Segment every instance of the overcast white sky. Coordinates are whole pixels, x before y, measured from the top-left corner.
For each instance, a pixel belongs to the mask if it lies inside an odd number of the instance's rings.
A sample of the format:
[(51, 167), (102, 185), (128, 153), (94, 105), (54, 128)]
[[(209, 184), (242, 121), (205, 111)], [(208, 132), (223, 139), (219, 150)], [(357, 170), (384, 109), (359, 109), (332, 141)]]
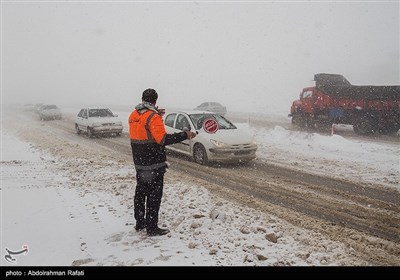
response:
[(296, 98), (303, 87), (313, 85), (313, 74), (320, 72), (343, 74), (353, 84), (395, 85), (400, 84), (399, 31), (399, 1), (351, 2), (292, 1), (288, 2), (200, 2), (131, 2), (59, 1), (55, 2), (37, 1), (1, 1), (2, 24), (1, 28), (2, 104), (17, 103), (54, 103), (60, 106), (86, 104), (137, 105), (144, 89), (150, 87), (155, 88), (160, 94), (158, 105), (165, 107), (194, 107), (204, 101), (218, 101), (225, 104), (229, 110), (260, 111), (273, 107), (280, 107), (288, 112), (292, 100)]

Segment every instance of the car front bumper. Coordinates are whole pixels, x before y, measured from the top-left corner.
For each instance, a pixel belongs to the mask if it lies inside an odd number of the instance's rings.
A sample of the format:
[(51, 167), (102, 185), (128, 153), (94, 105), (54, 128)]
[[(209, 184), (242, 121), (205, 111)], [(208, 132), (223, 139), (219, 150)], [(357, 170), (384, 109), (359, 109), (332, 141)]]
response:
[(97, 134), (101, 134), (116, 133), (122, 133), (123, 127), (121, 126), (117, 126), (103, 125), (101, 126), (97, 126), (93, 127), (93, 132)]
[(257, 147), (250, 147), (241, 149), (227, 148), (209, 148), (208, 159), (211, 161), (223, 161), (227, 162), (246, 161), (254, 159), (256, 157), (256, 153)]
[(61, 114), (59, 113), (44, 113), (40, 114), (42, 118), (50, 119), (51, 118), (61, 118)]

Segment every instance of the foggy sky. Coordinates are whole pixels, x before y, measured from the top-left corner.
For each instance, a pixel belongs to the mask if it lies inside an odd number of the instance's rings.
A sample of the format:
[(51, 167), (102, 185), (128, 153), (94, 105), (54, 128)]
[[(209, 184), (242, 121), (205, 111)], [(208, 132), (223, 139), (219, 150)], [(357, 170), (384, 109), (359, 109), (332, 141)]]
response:
[(140, 102), (141, 94), (145, 88), (155, 88), (159, 94), (158, 104), (162, 107), (194, 107), (204, 101), (219, 101), (232, 110), (256, 111), (280, 108), (288, 113), (292, 99), (296, 98), (303, 87), (313, 85), (313, 75), (320, 72), (342, 74), (353, 84), (391, 85), (400, 84), (399, 25), (399, 1), (385, 2), (161, 2), (154, 3), (138, 2), (16, 2), (2, 2), (2, 60), (2, 105), (13, 103), (53, 103), (61, 106), (99, 104), (122, 105), (135, 105)]

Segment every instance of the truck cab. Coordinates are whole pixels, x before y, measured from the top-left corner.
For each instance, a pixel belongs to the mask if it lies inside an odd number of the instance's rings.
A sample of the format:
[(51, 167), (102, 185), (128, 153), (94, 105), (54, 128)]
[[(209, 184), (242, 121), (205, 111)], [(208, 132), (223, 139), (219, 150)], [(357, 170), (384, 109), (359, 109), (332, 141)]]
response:
[(311, 113), (313, 112), (314, 96), (314, 92), (315, 88), (313, 87), (307, 87), (309, 88), (304, 88), (300, 93), (299, 99), (294, 101), (292, 104), (291, 110), (291, 114), (295, 113), (296, 111), (300, 110), (304, 112)]

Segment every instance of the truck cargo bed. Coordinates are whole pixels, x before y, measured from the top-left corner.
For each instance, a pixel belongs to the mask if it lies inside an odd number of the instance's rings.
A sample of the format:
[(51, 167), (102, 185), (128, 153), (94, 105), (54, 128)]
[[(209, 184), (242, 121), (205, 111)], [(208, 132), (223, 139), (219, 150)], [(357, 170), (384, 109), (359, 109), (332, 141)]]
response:
[(341, 75), (335, 74), (327, 74), (322, 73), (318, 74), (314, 74), (314, 78), (317, 88), (325, 93), (329, 96), (336, 98), (358, 99), (379, 100), (395, 100), (400, 101), (400, 86), (381, 86), (365, 85), (361, 86), (353, 85), (345, 78)]

